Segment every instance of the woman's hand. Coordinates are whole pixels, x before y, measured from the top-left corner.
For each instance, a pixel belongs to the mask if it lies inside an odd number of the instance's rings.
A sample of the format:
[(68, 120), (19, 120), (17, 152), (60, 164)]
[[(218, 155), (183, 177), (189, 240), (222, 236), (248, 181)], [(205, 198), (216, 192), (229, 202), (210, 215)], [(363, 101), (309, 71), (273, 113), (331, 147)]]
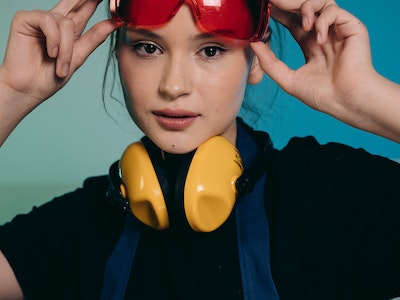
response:
[(25, 11), (17, 13), (13, 19), (8, 43), (5, 56), (0, 68), (0, 146), (19, 122), (32, 110), (55, 93), (65, 85), (72, 75), (84, 62), (87, 58), (107, 37), (117, 26), (112, 20), (105, 20), (95, 25), (83, 33), (88, 21), (97, 8), (98, 0), (62, 0), (59, 4), (49, 11), (34, 10), (29, 12)]
[(259, 59), (262, 69), (276, 81), (284, 90), (317, 110), (326, 111), (330, 106), (338, 101), (343, 101), (343, 96), (348, 97), (354, 89), (363, 84), (365, 76), (374, 72), (371, 61), (368, 33), (364, 25), (355, 17), (333, 4), (323, 9), (315, 22), (315, 30), (308, 32), (303, 29), (297, 18), (279, 17), (282, 24), (287, 27), (302, 49), (306, 62), (299, 70), (291, 70), (281, 61), (279, 61), (267, 46), (261, 43), (254, 43), (252, 46)]
[(258, 58), (262, 69), (287, 92), (313, 108), (326, 113), (355, 127), (384, 136), (396, 141), (400, 141), (400, 94), (399, 87), (376, 73), (372, 65), (368, 33), (366, 27), (353, 15), (335, 5), (331, 4), (321, 10), (315, 20), (313, 30), (309, 31), (304, 29), (299, 17), (283, 11), (275, 12), (276, 19), (286, 26), (300, 46), (304, 54), (306, 63), (297, 70), (293, 70), (277, 58), (267, 45), (261, 42), (253, 43), (252, 47)]
[(12, 22), (9, 40), (4, 60), (0, 68), (0, 78), (1, 88), (8, 88), (10, 92), (14, 92), (18, 95), (30, 100), (37, 104), (51, 96), (65, 84), (71, 76), (83, 63), (92, 51), (101, 44), (116, 27), (115, 23), (109, 20), (103, 21), (95, 25), (82, 35), (88, 21), (95, 11), (98, 4), (98, 0), (62, 0), (58, 5), (48, 12), (38, 10), (29, 12), (24, 11), (17, 13)]

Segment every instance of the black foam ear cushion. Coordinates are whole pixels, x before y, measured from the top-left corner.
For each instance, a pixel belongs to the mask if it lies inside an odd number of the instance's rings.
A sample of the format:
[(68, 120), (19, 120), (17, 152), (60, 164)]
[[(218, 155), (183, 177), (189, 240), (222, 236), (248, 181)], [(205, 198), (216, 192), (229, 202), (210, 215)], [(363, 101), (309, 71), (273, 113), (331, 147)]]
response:
[(142, 141), (149, 155), (151, 160), (163, 193), (169, 218), (169, 224), (174, 227), (183, 229), (190, 228), (184, 209), (184, 192), (185, 182), (189, 167), (196, 150), (189, 153), (181, 154), (175, 154), (163, 153), (151, 140), (146, 137), (143, 137)]
[(188, 222), (184, 208), (185, 197), (184, 195), (185, 183), (192, 160), (197, 150), (196, 150), (189, 153), (180, 155), (174, 155), (166, 154), (166, 160), (168, 171), (169, 169), (168, 175), (170, 182), (169, 187), (171, 191), (170, 196), (165, 198), (166, 200), (167, 207), (170, 220), (170, 226), (176, 228), (185, 230), (190, 229), (190, 225)]
[[(221, 226), (229, 216), (234, 206), (236, 195), (236, 180), (242, 174), (243, 168), (240, 156), (236, 148), (227, 140), (219, 135), (204, 142), (194, 153), (193, 158), (189, 157), (179, 172), (172, 190), (169, 186), (168, 179), (163, 179), (165, 174), (159, 152), (153, 154), (153, 148), (140, 142), (132, 144), (126, 149), (120, 161), (121, 176), (122, 182), (121, 191), (124, 197), (128, 200), (133, 214), (144, 223), (156, 229), (164, 229), (171, 225), (172, 220), (178, 224), (189, 224), (193, 230), (203, 232), (210, 232)], [(164, 196), (168, 197), (172, 195), (172, 199), (167, 199), (167, 206)]]

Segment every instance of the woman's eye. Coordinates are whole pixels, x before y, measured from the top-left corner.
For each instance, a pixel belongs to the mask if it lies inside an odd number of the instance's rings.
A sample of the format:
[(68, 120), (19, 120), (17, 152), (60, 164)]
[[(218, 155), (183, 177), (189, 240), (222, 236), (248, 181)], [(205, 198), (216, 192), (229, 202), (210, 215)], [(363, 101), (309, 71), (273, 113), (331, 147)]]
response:
[(147, 43), (139, 42), (141, 43), (136, 43), (132, 45), (133, 50), (142, 55), (151, 55), (161, 53), (161, 50), (155, 45), (151, 43)]
[(208, 47), (204, 47), (201, 52), (202, 52), (202, 54), (208, 58), (212, 58), (219, 55), (223, 54), (226, 50), (221, 47), (217, 46), (206, 46)]

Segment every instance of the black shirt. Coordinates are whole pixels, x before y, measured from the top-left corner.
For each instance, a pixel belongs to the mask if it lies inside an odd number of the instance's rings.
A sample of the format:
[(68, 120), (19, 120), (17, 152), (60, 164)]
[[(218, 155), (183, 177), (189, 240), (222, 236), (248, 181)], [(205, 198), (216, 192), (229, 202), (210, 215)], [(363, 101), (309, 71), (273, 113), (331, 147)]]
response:
[[(266, 189), (266, 205), (270, 230), (272, 274), (281, 299), (389, 299), (400, 295), (400, 166), (395, 162), (338, 144), (319, 145), (313, 138), (294, 139), (282, 151), (274, 150), (268, 170)], [(13, 269), (28, 299), (99, 299), (102, 283), (104, 266), (122, 230), (123, 214), (118, 208), (110, 205), (105, 195), (108, 183), (106, 176), (87, 180), (82, 188), (54, 200), (24, 216), (18, 216), (12, 222), (0, 227), (0, 247)], [(205, 296), (215, 284), (225, 286), (224, 280), (219, 281), (219, 265), (237, 275), (237, 251), (230, 246), (235, 243), (233, 224), (229, 222), (221, 228), (221, 236), (215, 235), (193, 242), (182, 240), (172, 232), (146, 232), (139, 244), (127, 296), (150, 290), (180, 287), (185, 298), (196, 289)], [(207, 262), (206, 256), (199, 257), (197, 252), (204, 253), (218, 253)], [(152, 285), (148, 278), (155, 274), (154, 280), (163, 286)], [(240, 279), (232, 285), (234, 294), (240, 285)], [(210, 278), (201, 275), (215, 269), (217, 265), (217, 272), (210, 272)], [(169, 268), (178, 260), (179, 268)], [(231, 299), (229, 295), (223, 294), (220, 298)], [(164, 281), (165, 275), (175, 283)], [(226, 258), (226, 262), (221, 261), (221, 252)], [(169, 259), (162, 259), (167, 252)], [(150, 270), (140, 271), (148, 266)], [(149, 244), (152, 251), (147, 251)], [(166, 236), (170, 242), (165, 243)]]

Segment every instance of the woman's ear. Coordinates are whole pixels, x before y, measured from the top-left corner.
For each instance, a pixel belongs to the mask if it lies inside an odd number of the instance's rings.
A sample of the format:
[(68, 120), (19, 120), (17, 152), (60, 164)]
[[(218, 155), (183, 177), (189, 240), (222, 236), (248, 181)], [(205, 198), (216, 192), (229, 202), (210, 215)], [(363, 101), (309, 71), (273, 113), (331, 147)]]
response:
[(264, 73), (260, 66), (258, 58), (255, 54), (253, 57), (253, 58), (251, 67), (248, 78), (248, 83), (254, 85), (258, 84), (262, 79), (264, 75)]

